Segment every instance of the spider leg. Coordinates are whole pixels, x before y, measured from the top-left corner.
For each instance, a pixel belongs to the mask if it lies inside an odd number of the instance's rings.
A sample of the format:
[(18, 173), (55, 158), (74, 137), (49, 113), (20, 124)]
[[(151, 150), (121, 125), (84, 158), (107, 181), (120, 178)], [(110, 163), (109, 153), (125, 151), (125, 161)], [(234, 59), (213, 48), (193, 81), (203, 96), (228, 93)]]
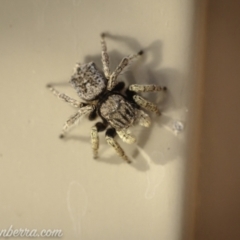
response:
[(157, 105), (151, 102), (136, 94), (134, 95), (132, 96), (134, 97), (132, 97), (135, 102), (136, 103), (141, 107), (149, 111), (156, 113), (158, 115), (160, 115), (160, 112)]
[(105, 35), (103, 32), (101, 35), (101, 40), (102, 56), (102, 61), (104, 74), (107, 79), (111, 78), (110, 77), (110, 72), (109, 65), (110, 61), (109, 60), (109, 56), (107, 52), (107, 47), (105, 39)]
[(77, 125), (79, 121), (80, 117), (94, 110), (94, 106), (92, 105), (89, 105), (85, 106), (81, 108), (65, 122), (65, 123), (62, 130), (62, 135), (61, 133), (60, 138), (64, 138), (66, 133), (73, 127)]
[(114, 128), (110, 128), (106, 131), (106, 135), (105, 137), (108, 144), (114, 148), (116, 152), (122, 159), (128, 163), (132, 163), (131, 162), (127, 156), (126, 155), (124, 151), (114, 138), (116, 135), (116, 130)]
[(161, 87), (157, 85), (143, 85), (133, 84), (129, 86), (129, 90), (135, 92), (152, 92), (165, 91), (168, 89), (165, 87)]
[(116, 131), (118, 135), (123, 141), (124, 142), (129, 143), (127, 144), (131, 144), (135, 142), (136, 142), (136, 141), (135, 137), (133, 137), (128, 129), (122, 129), (118, 131)]
[(151, 119), (150, 119), (149, 115), (142, 110), (138, 110), (137, 115), (138, 113), (138, 119), (137, 117), (138, 124), (145, 127), (149, 127), (151, 123)]
[(49, 89), (55, 96), (64, 101), (77, 108), (82, 107), (86, 104), (84, 103), (82, 103), (70, 97), (63, 93), (61, 93), (55, 89), (52, 85), (48, 84), (50, 85), (47, 85), (47, 89), (48, 87)]
[(104, 131), (106, 129), (107, 125), (101, 122), (97, 122), (91, 129), (91, 141), (93, 153), (94, 160), (95, 159), (98, 157), (99, 139), (98, 132)]
[(139, 56), (143, 54), (143, 51), (141, 51), (137, 54), (134, 54), (123, 58), (120, 63), (115, 70), (111, 75), (109, 80), (108, 83), (107, 89), (111, 91), (114, 87), (116, 84), (116, 82), (118, 75), (122, 73), (127, 70), (127, 69), (131, 64), (133, 62), (139, 58)]

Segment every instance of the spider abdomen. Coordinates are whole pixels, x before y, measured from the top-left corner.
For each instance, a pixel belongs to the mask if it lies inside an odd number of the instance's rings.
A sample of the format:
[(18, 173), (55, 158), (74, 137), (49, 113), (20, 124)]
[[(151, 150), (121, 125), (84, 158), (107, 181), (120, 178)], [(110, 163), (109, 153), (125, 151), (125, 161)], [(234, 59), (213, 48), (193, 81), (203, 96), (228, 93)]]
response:
[(101, 104), (99, 108), (99, 112), (102, 117), (114, 128), (117, 130), (120, 130), (124, 128), (127, 128), (133, 125), (134, 122), (136, 117), (135, 109), (130, 102), (121, 95), (116, 93), (107, 96)]

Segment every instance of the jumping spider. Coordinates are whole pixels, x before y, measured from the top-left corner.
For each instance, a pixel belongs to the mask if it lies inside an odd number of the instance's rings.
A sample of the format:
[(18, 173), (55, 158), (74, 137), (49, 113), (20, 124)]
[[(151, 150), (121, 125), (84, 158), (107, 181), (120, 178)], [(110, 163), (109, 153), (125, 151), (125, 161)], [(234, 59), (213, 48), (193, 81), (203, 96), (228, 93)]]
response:
[(118, 155), (124, 160), (129, 163), (132, 163), (114, 137), (117, 135), (125, 142), (130, 144), (135, 142), (136, 140), (131, 134), (129, 129), (133, 124), (137, 123), (142, 126), (149, 127), (150, 123), (151, 123), (149, 115), (142, 110), (142, 108), (159, 115), (160, 112), (157, 106), (153, 103), (148, 101), (136, 93), (143, 92), (151, 92), (166, 91), (166, 87), (162, 87), (155, 85), (141, 85), (135, 84), (131, 85), (122, 93), (121, 93), (124, 88), (124, 82), (118, 82), (117, 78), (119, 74), (123, 73), (126, 69), (133, 61), (137, 60), (139, 56), (143, 54), (143, 51), (123, 58), (115, 70), (111, 74), (109, 67), (109, 57), (105, 40), (105, 34), (101, 34), (101, 39), (103, 74), (98, 70), (93, 62), (85, 64), (76, 64), (73, 76), (71, 78), (70, 83), (77, 92), (80, 98), (86, 102), (80, 102), (64, 94), (59, 92), (51, 85), (46, 86), (52, 91), (52, 93), (60, 99), (79, 109), (76, 113), (67, 120), (63, 127), (60, 138), (64, 137), (71, 127), (77, 124), (79, 119), (82, 115), (89, 114), (89, 120), (95, 120), (98, 116), (102, 119), (91, 128), (91, 141), (94, 158), (97, 158), (98, 154), (99, 142), (98, 132), (106, 130), (106, 134), (105, 137), (108, 144), (113, 147)]

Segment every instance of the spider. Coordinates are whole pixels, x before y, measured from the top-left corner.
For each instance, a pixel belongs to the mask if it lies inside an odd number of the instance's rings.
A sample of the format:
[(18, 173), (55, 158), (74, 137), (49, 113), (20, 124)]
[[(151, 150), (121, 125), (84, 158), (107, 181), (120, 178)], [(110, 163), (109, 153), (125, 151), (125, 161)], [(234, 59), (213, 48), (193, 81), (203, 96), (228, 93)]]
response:
[(110, 64), (104, 32), (101, 36), (101, 42), (103, 73), (97, 69), (95, 64), (91, 62), (84, 64), (77, 63), (70, 81), (69, 82), (76, 91), (80, 98), (86, 102), (80, 102), (58, 91), (50, 84), (47, 86), (55, 96), (64, 101), (77, 108), (77, 112), (68, 119), (64, 125), (60, 137), (63, 138), (70, 128), (74, 126), (78, 123), (81, 116), (88, 114), (89, 120), (95, 120), (98, 116), (102, 119), (91, 128), (91, 142), (94, 158), (98, 158), (99, 138), (98, 133), (106, 130), (105, 137), (107, 142), (116, 152), (120, 157), (128, 163), (132, 162), (115, 139), (116, 134), (120, 137), (122, 141), (130, 144), (136, 142), (136, 138), (131, 135), (129, 128), (135, 124), (138, 124), (144, 127), (149, 127), (151, 122), (149, 115), (143, 111), (143, 109), (160, 115), (160, 111), (156, 105), (137, 94), (143, 92), (153, 92), (166, 91), (167, 87), (162, 87), (155, 85), (144, 85), (132, 84), (126, 90), (124, 82), (118, 82), (117, 80), (118, 76), (124, 72), (129, 67), (131, 63), (138, 59), (143, 53), (143, 51), (139, 51), (138, 53), (124, 57), (116, 68), (111, 74), (109, 64)]

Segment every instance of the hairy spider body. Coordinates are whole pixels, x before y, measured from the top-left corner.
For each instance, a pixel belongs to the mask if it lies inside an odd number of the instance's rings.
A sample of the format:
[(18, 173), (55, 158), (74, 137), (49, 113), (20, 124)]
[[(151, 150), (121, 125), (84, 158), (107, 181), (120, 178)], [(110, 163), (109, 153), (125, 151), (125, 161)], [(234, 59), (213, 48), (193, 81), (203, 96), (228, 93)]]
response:
[(73, 75), (70, 81), (70, 84), (76, 89), (77, 93), (82, 100), (88, 101), (95, 100), (100, 94), (104, 92), (107, 87), (107, 80), (102, 73), (98, 70), (93, 62), (91, 62), (87, 64), (76, 64), (75, 70)]
[(120, 94), (116, 92), (113, 93), (107, 94), (107, 96), (103, 96), (103, 99), (100, 103), (98, 107), (98, 111), (99, 115), (111, 125), (111, 127), (115, 128), (116, 130), (120, 130), (132, 126), (136, 118), (136, 113), (135, 108), (133, 105), (127, 98)]
[(77, 92), (78, 96), (86, 102), (80, 102), (64, 94), (57, 91), (52, 85), (48, 85), (48, 88), (59, 98), (77, 108), (79, 108), (77, 112), (67, 120), (63, 127), (63, 132), (60, 136), (62, 139), (69, 130), (69, 129), (77, 124), (81, 116), (89, 114), (89, 120), (94, 120), (99, 116), (102, 120), (101, 122), (97, 122), (91, 129), (91, 141), (94, 159), (98, 157), (99, 139), (98, 132), (105, 131), (106, 129), (106, 136), (105, 137), (108, 144), (114, 148), (116, 152), (121, 158), (129, 163), (131, 162), (121, 147), (115, 139), (116, 134), (125, 142), (130, 144), (135, 142), (136, 140), (130, 133), (129, 128), (135, 124), (138, 124), (148, 128), (151, 122), (149, 115), (142, 110), (142, 108), (160, 115), (160, 112), (157, 106), (153, 103), (148, 101), (136, 93), (143, 92), (157, 92), (167, 89), (156, 85), (141, 85), (135, 84), (131, 85), (123, 92), (125, 84), (117, 81), (118, 75), (122, 73), (128, 68), (130, 64), (143, 54), (143, 50), (137, 54), (131, 55), (122, 59), (122, 60), (115, 70), (111, 74), (109, 67), (109, 57), (107, 51), (106, 43), (104, 38), (104, 34), (102, 34), (102, 42), (101, 40), (102, 52), (103, 74), (98, 70), (93, 62), (85, 64), (76, 64), (74, 72), (69, 82)]

